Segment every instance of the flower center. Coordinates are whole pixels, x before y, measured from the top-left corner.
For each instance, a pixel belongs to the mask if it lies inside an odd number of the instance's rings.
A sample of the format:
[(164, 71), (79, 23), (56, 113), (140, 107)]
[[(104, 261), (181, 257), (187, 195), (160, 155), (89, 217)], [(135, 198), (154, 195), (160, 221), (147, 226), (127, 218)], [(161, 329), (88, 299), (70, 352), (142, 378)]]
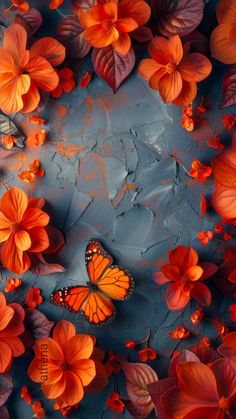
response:
[(168, 63), (166, 66), (166, 71), (170, 74), (174, 73), (176, 70), (176, 64), (172, 63)]
[(218, 404), (219, 408), (225, 411), (227, 411), (228, 410), (230, 406), (230, 402), (229, 398), (227, 398), (223, 396), (222, 396), (219, 401)]
[(20, 229), (21, 231), (21, 225), (18, 223), (13, 223), (11, 227), (12, 233), (17, 233)]
[(114, 20), (112, 19), (105, 19), (102, 23), (102, 25), (103, 29), (109, 31), (107, 30), (111, 30), (114, 26)]

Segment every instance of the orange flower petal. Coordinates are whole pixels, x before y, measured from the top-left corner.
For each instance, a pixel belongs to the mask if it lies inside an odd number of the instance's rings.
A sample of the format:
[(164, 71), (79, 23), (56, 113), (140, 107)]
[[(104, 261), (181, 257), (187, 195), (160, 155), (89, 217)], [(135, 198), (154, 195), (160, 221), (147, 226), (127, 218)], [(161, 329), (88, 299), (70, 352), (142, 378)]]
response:
[(226, 64), (232, 64), (236, 63), (236, 55), (235, 28), (235, 24), (230, 24), (224, 23), (226, 24), (221, 24), (213, 30), (210, 40), (210, 47), (212, 56), (216, 59)]
[(182, 80), (183, 84), (182, 89), (179, 95), (174, 101), (175, 104), (179, 106), (185, 106), (193, 102), (197, 94), (197, 86), (195, 82), (189, 82), (185, 80)]
[(190, 289), (185, 289), (178, 283), (171, 283), (167, 288), (165, 296), (167, 305), (170, 310), (179, 310), (183, 308), (189, 303), (190, 299)]
[(63, 374), (61, 378), (58, 382), (48, 385), (44, 383), (43, 385), (42, 383), (42, 390), (47, 399), (56, 399), (60, 397), (63, 393), (65, 390), (66, 385), (66, 381), (65, 374)]
[(134, 19), (130, 17), (126, 17), (126, 18), (119, 19), (117, 20), (115, 25), (118, 31), (121, 32), (131, 32), (138, 28), (138, 24)]
[(166, 278), (170, 279), (168, 280), (176, 281), (181, 280), (181, 276), (180, 273), (179, 268), (173, 265), (168, 264), (163, 266), (162, 267), (162, 271)]
[(25, 56), (27, 40), (27, 33), (23, 26), (18, 24), (11, 24), (5, 31), (3, 41), (3, 48), (9, 52), (13, 58), (16, 65), (22, 66), (25, 62)]
[(29, 233), (23, 230), (21, 230), (14, 234), (15, 242), (16, 246), (21, 250), (24, 251), (28, 250), (31, 246), (31, 241)]
[(119, 33), (115, 27), (114, 27), (110, 29), (104, 29), (102, 25), (103, 24), (99, 24), (86, 29), (82, 34), (83, 38), (87, 40), (92, 46), (98, 48), (102, 48), (110, 45), (116, 41), (119, 37)]
[(129, 35), (125, 32), (120, 35), (118, 40), (113, 44), (115, 50), (119, 53), (124, 56), (127, 55), (131, 47), (131, 40)]
[(7, 306), (6, 305), (6, 299), (3, 293), (1, 291), (0, 294), (0, 308)]
[(38, 208), (27, 208), (27, 209), (24, 214), (21, 224), (26, 229), (31, 229), (35, 227), (44, 227), (49, 224), (50, 219), (49, 215), (45, 212)]
[(21, 95), (18, 91), (18, 79), (14, 78), (6, 84), (0, 87), (0, 107), (4, 113), (8, 114), (16, 113), (21, 111), (23, 107), (23, 101)]
[(173, 72), (175, 73), (170, 74), (166, 74), (160, 79), (159, 84), (159, 91), (160, 95), (165, 103), (172, 103), (179, 95), (182, 89), (183, 84), (182, 83), (182, 79), (180, 73), (177, 71)]
[(159, 84), (160, 80), (166, 73), (166, 69), (163, 65), (150, 79), (149, 81), (149, 85), (152, 89), (157, 90), (159, 90)]
[(11, 348), (13, 357), (18, 357), (24, 354), (25, 350), (25, 348), (20, 338), (16, 337), (6, 337), (8, 338), (4, 338), (4, 343), (5, 343)]
[(12, 222), (19, 223), (22, 219), (27, 207), (28, 203), (28, 199), (26, 194), (23, 190), (19, 188), (14, 186), (15, 187), (11, 187), (8, 191), (3, 194), (1, 201), (1, 209), (4, 215), (12, 221)]
[(12, 233), (11, 227), (11, 223), (9, 219), (1, 212), (0, 213), (0, 243), (4, 242), (5, 241), (9, 238)]
[(3, 84), (4, 84), (12, 80), (13, 76), (13, 72), (15, 68), (15, 66), (13, 58), (10, 53), (2, 48), (0, 48), (1, 63), (0, 70), (0, 83)]
[(203, 269), (199, 266), (197, 265), (189, 268), (186, 273), (187, 278), (191, 281), (198, 281), (201, 277), (203, 273)]
[(191, 297), (195, 299), (200, 305), (206, 306), (210, 305), (211, 301), (211, 293), (207, 286), (204, 283), (198, 282), (194, 284), (194, 286), (191, 291)]
[(86, 12), (82, 11), (79, 12), (79, 18), (81, 25), (85, 28), (89, 28), (103, 22), (105, 19), (108, 20), (116, 21), (117, 17), (117, 3), (111, 1), (106, 3), (101, 4), (97, 4), (94, 6), (90, 8)]
[(44, 251), (45, 250), (49, 247), (49, 238), (45, 228), (41, 227), (35, 227), (31, 229), (30, 228), (29, 234), (30, 232), (31, 243), (30, 252), (35, 252), (35, 253)]
[[(28, 369), (28, 374), (30, 378), (32, 381), (42, 383), (43, 381), (41, 376), (45, 375), (47, 379), (44, 380), (50, 385), (50, 386), (56, 383), (60, 382), (61, 379), (63, 375), (63, 373), (61, 369), (58, 365), (54, 364), (48, 360), (46, 345), (44, 348), (43, 344), (44, 345), (43, 343), (41, 347), (41, 353), (45, 356), (41, 356), (41, 358), (34, 358), (30, 365)], [(47, 361), (48, 362), (43, 362), (42, 358)], [(54, 397), (58, 397), (57, 395)]]
[(45, 205), (45, 200), (42, 198), (30, 198), (28, 202), (28, 208), (37, 208), (42, 209)]
[(67, 347), (66, 354), (67, 361), (71, 364), (72, 364), (81, 360), (85, 360), (89, 358), (93, 352), (94, 346), (91, 336), (84, 334), (78, 334), (80, 335), (73, 336), (69, 341), (69, 343)]
[(65, 47), (59, 42), (55, 39), (50, 37), (43, 37), (34, 43), (30, 49), (30, 59), (38, 57), (42, 57), (48, 61), (51, 65), (52, 66), (57, 66), (61, 64), (65, 59)]
[(169, 63), (173, 63), (178, 65), (181, 60), (183, 56), (183, 49), (181, 40), (178, 35), (174, 35), (169, 40), (161, 36), (155, 38), (150, 42), (149, 47), (149, 52), (152, 58), (162, 65), (165, 65)]
[(9, 345), (5, 344), (4, 342), (0, 342), (0, 372), (1, 374), (7, 372), (9, 369), (11, 365), (12, 361), (12, 351)]
[(85, 386), (89, 385), (94, 378), (96, 374), (95, 362), (93, 360), (89, 359), (85, 359), (77, 362), (72, 365), (73, 372), (77, 374), (75, 375), (78, 375), (82, 382), (83, 386)]
[(56, 72), (51, 65), (45, 58), (38, 56), (31, 58), (26, 68), (26, 69), (29, 73), (30, 78), (36, 83), (37, 87), (38, 87), (47, 92), (53, 91), (57, 86), (59, 81), (59, 78)]
[(52, 363), (61, 361), (62, 363), (64, 360), (64, 356), (61, 348), (56, 341), (51, 338), (41, 338), (36, 340), (34, 348), (35, 354), (38, 359), (41, 360), (41, 358), (42, 346), (47, 347), (47, 357)]
[(236, 22), (236, 16), (235, 1), (233, 0), (220, 0), (217, 5), (216, 8), (216, 12), (217, 18), (219, 23), (230, 23), (235, 24)]
[(14, 311), (12, 307), (6, 306), (7, 307), (0, 308), (0, 331), (4, 330), (8, 325), (14, 314)]
[(39, 104), (40, 100), (40, 96), (36, 83), (31, 80), (31, 83), (29, 91), (24, 95), (22, 97), (23, 103), (23, 107), (21, 111), (25, 113), (29, 113), (34, 111), (37, 107)]
[(70, 341), (76, 334), (76, 330), (74, 325), (70, 322), (63, 320), (62, 319), (55, 327), (53, 331), (53, 338), (58, 344), (62, 349), (65, 354), (68, 347), (69, 340)]
[(184, 57), (179, 66), (178, 65), (178, 70), (183, 78), (185, 80), (191, 82), (198, 82), (204, 80), (210, 73), (212, 69), (212, 67), (211, 63), (203, 54), (197, 53), (191, 53)]
[(192, 248), (190, 248), (180, 245), (182, 246), (178, 246), (174, 249), (169, 252), (169, 260), (171, 264), (177, 266), (182, 274), (186, 273), (188, 269), (192, 266), (197, 265), (198, 261), (198, 255), (196, 251)]
[(132, 0), (122, 0), (119, 4), (118, 6), (119, 18), (122, 17), (127, 17), (127, 16), (131, 17), (137, 22), (139, 26), (142, 26), (146, 24), (150, 17), (151, 13), (151, 9), (149, 5), (144, 1), (140, 0), (136, 0), (135, 2)]
[[(149, 81), (152, 76), (154, 76), (154, 74), (162, 68), (162, 65), (158, 64), (155, 60), (151, 59), (143, 59), (140, 63), (138, 69), (139, 74), (146, 80)], [(159, 84), (159, 81), (158, 82)]]
[(66, 385), (65, 390), (61, 397), (64, 403), (68, 406), (72, 406), (80, 402), (84, 396), (84, 392), (81, 380), (80, 379), (76, 374), (71, 371), (67, 370), (66, 372), (65, 370)]
[(17, 274), (21, 274), (29, 270), (30, 266), (30, 260), (27, 254), (25, 253), (21, 250), (15, 245), (14, 236), (13, 236), (8, 239), (8, 241), (4, 246), (2, 253), (2, 263), (8, 270), (13, 272)]

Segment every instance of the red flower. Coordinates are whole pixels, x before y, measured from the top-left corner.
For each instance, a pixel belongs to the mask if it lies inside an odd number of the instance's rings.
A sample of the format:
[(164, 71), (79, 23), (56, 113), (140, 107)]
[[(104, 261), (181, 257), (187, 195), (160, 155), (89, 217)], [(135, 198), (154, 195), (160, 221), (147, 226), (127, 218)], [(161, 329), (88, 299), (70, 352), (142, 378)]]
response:
[(64, 2), (64, 0), (51, 0), (49, 6), (50, 9), (54, 10), (61, 6)]
[(35, 288), (31, 287), (26, 297), (26, 301), (25, 299), (26, 304), (28, 307), (33, 309), (37, 307), (37, 306), (43, 302), (43, 297), (42, 297), (40, 288)]
[(137, 343), (132, 340), (127, 340), (125, 343), (125, 347), (129, 349), (134, 349), (137, 344)]
[(25, 385), (23, 388), (22, 386), (20, 397), (24, 399), (27, 404), (31, 404), (32, 400), (32, 399), (28, 391), (28, 389)]
[(94, 71), (87, 71), (83, 76), (80, 82), (80, 87), (83, 88), (87, 88), (92, 79)]
[(191, 322), (194, 324), (199, 324), (203, 318), (204, 312), (203, 314), (203, 309), (200, 307), (192, 313), (191, 318)]
[(236, 121), (236, 117), (230, 114), (228, 115), (223, 115), (222, 118), (223, 123), (225, 128), (229, 130), (233, 128), (235, 125)]
[(106, 402), (108, 408), (118, 413), (122, 413), (124, 410), (125, 405), (124, 404), (120, 398), (120, 397), (119, 393), (115, 392), (114, 392), (109, 396), (111, 397), (107, 400), (107, 404)]
[(186, 328), (180, 325), (173, 331), (168, 333), (168, 334), (171, 338), (181, 340), (187, 338), (190, 334), (191, 333), (187, 331)]
[(201, 241), (201, 245), (207, 245), (209, 241), (213, 239), (213, 233), (211, 231), (207, 231), (205, 232), (199, 232), (197, 235), (197, 236)]
[(183, 246), (177, 246), (176, 248), (169, 252), (169, 263), (161, 267), (162, 272), (157, 272), (155, 280), (157, 284), (164, 284), (168, 282), (173, 282), (167, 288), (165, 296), (168, 307), (171, 310), (178, 310), (184, 308), (189, 302), (191, 297), (198, 301), (198, 303), (205, 306), (210, 304), (211, 300), (211, 293), (203, 281), (215, 273), (218, 268), (214, 264), (206, 262), (204, 263), (198, 264), (198, 254), (194, 249)]
[(202, 418), (211, 419), (219, 419), (234, 418), (236, 409), (236, 365), (227, 359), (221, 359), (214, 361), (211, 365), (206, 365), (200, 362), (183, 362), (178, 364), (176, 368), (177, 382), (178, 385), (166, 391), (161, 397), (168, 419), (198, 419)]
[(208, 146), (217, 150), (221, 150), (224, 149), (224, 145), (222, 144), (219, 136), (217, 135), (214, 136), (214, 137), (208, 140), (207, 139), (207, 144)]
[(189, 173), (190, 175), (198, 180), (198, 182), (204, 182), (212, 173), (212, 168), (209, 166), (207, 166), (200, 162), (199, 160), (195, 159), (192, 163), (192, 167)]
[(3, 135), (1, 138), (1, 142), (5, 147), (5, 148), (9, 150), (13, 148), (14, 144), (18, 143), (17, 142), (17, 141), (16, 137), (15, 137), (11, 135)]
[(120, 357), (116, 354), (111, 353), (113, 352), (109, 352), (109, 357), (108, 361), (104, 364), (104, 366), (107, 372), (108, 376), (110, 376), (114, 371), (114, 373), (119, 372), (121, 368), (120, 365)]
[(70, 68), (66, 67), (62, 69), (58, 71), (57, 71), (59, 79), (59, 83), (57, 87), (51, 93), (53, 98), (58, 98), (62, 96), (63, 92), (68, 93), (69, 93), (75, 88), (76, 84), (76, 83), (74, 79), (74, 74)]
[(140, 362), (146, 362), (148, 360), (155, 360), (157, 357), (157, 352), (153, 349), (151, 348), (148, 348), (138, 351), (138, 357)]
[(22, 283), (22, 280), (18, 278), (8, 278), (6, 283), (5, 292), (11, 292), (20, 287)]
[(34, 411), (34, 416), (38, 419), (43, 419), (41, 418), (46, 417), (46, 413), (44, 409), (43, 410), (42, 405), (40, 401), (38, 400), (36, 400), (32, 405), (33, 413)]
[(190, 132), (194, 130), (195, 126), (195, 122), (194, 119), (186, 115), (185, 114), (182, 118), (181, 124), (182, 128), (186, 129), (186, 131)]

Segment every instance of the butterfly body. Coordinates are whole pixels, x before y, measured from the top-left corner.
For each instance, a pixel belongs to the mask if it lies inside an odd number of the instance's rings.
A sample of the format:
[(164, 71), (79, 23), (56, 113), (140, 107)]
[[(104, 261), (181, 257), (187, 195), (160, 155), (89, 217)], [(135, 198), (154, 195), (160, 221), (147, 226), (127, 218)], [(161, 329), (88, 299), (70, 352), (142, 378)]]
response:
[(134, 282), (129, 272), (118, 266), (112, 265), (113, 259), (103, 248), (100, 242), (95, 239), (90, 240), (86, 249), (85, 259), (86, 263), (89, 280), (85, 286), (81, 285), (63, 288), (52, 293), (50, 297), (50, 302), (75, 313), (82, 312), (89, 321), (93, 324), (100, 325), (112, 320), (116, 314), (116, 310), (112, 300), (123, 301), (128, 299), (132, 294), (134, 287)]

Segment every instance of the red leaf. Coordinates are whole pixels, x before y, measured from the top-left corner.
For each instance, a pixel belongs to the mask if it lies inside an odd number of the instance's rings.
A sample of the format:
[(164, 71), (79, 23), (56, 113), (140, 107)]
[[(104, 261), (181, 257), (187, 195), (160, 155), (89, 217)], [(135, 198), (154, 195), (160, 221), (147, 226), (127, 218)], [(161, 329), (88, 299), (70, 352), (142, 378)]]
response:
[(209, 51), (209, 44), (208, 39), (204, 34), (197, 30), (194, 30), (194, 31), (183, 37), (182, 40), (183, 44), (187, 43), (185, 42), (190, 42), (191, 50), (191, 52), (199, 52), (205, 55), (207, 55)]
[(49, 321), (45, 315), (38, 310), (36, 309), (26, 309), (25, 311), (26, 315), (25, 320), (25, 324), (27, 331), (29, 331), (34, 340), (47, 337), (50, 335), (50, 332), (54, 324), (54, 322), (53, 321)]
[(176, 386), (177, 382), (175, 378), (173, 377), (168, 377), (170, 378), (163, 379), (156, 382), (148, 385), (148, 390), (151, 396), (153, 403), (155, 407), (157, 417), (160, 419), (166, 419), (167, 417), (161, 399), (162, 394), (169, 389)]
[(157, 27), (161, 34), (166, 36), (170, 36), (176, 34), (180, 36), (184, 36), (188, 34), (194, 30), (199, 24), (203, 18), (204, 2), (203, 0), (152, 0), (152, 5), (155, 12), (157, 16)]
[(33, 35), (38, 31), (42, 24), (42, 17), (40, 13), (37, 9), (31, 8), (26, 12), (21, 14), (17, 14), (15, 18), (14, 22), (19, 24), (23, 26), (26, 30), (30, 38)]
[(127, 393), (131, 402), (136, 408), (140, 415), (149, 415), (154, 407), (151, 397), (147, 389), (148, 384), (158, 381), (157, 373), (149, 366), (145, 364), (139, 363), (131, 363), (124, 361), (121, 363), (121, 367), (125, 375), (126, 379), (126, 387)]
[(1, 419), (11, 419), (7, 408), (5, 406), (1, 406), (3, 407), (0, 407), (0, 415)]
[[(0, 378), (0, 406), (4, 406), (3, 405), (8, 399), (12, 392), (13, 386), (12, 378), (8, 375), (1, 375)], [(1, 418), (3, 417), (1, 416), (0, 416)]]
[(176, 369), (177, 365), (181, 362), (190, 361), (200, 362), (200, 361), (197, 355), (190, 351), (190, 350), (185, 349), (182, 351), (177, 355), (171, 359), (169, 370), (169, 375), (172, 377), (176, 377)]
[(115, 93), (123, 81), (128, 77), (132, 70), (135, 64), (135, 55), (133, 49), (131, 48), (126, 56), (123, 56), (114, 50), (112, 46), (108, 46), (108, 47), (100, 49), (94, 49), (92, 55), (92, 60), (94, 68), (97, 74), (112, 88), (114, 93)]
[(228, 279), (232, 271), (236, 270), (236, 258), (223, 263), (220, 267), (219, 271), (218, 272), (213, 279), (213, 281), (223, 294), (229, 297), (235, 298), (236, 292), (236, 285)]
[(50, 225), (49, 224), (46, 228), (47, 233), (49, 237), (50, 246), (42, 253), (48, 254), (52, 254), (55, 253), (61, 249), (64, 245), (65, 243), (65, 239), (63, 233), (58, 229), (57, 228)]
[(136, 41), (141, 42), (149, 42), (153, 37), (153, 36), (152, 32), (150, 28), (146, 26), (143, 26), (136, 29), (136, 30), (131, 33), (131, 35)]
[(224, 75), (222, 89), (222, 100), (219, 108), (223, 108), (234, 105), (236, 104), (236, 65), (233, 65)]
[(218, 270), (219, 269), (218, 266), (210, 262), (201, 262), (203, 263), (199, 263), (199, 265), (203, 270), (204, 271), (200, 279), (202, 281), (207, 279), (215, 274)]
[(79, 18), (75, 15), (70, 15), (62, 19), (58, 26), (56, 31), (58, 40), (65, 46), (67, 52), (67, 56), (74, 59), (80, 59), (86, 56), (90, 50), (90, 46), (88, 42), (81, 37), (81, 33), (84, 31), (79, 21)]
[(36, 275), (47, 275), (62, 272), (66, 269), (62, 266), (63, 265), (53, 263), (49, 263), (46, 261), (41, 253), (31, 253), (30, 256), (31, 261), (31, 265), (30, 270)]

